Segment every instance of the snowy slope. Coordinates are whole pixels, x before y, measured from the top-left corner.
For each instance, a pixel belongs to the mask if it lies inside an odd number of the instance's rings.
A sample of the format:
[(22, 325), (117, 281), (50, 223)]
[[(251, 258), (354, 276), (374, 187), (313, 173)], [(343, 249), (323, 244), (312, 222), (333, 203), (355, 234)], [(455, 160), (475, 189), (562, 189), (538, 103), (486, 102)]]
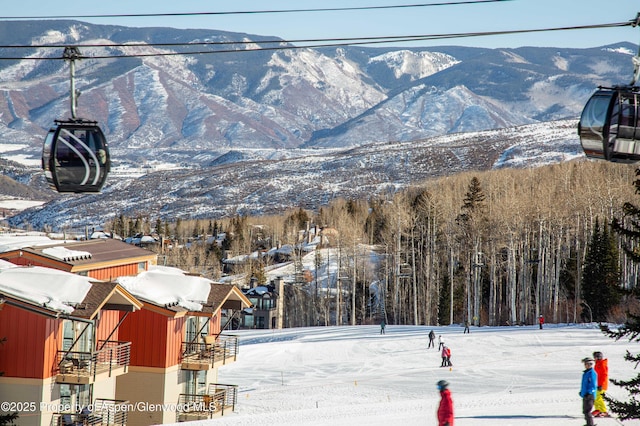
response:
[[(385, 335), (379, 335), (379, 326), (325, 327), (273, 330), (234, 330), (241, 340), (238, 362), (219, 368), (219, 383), (239, 385), (236, 411), (214, 420), (193, 422), (194, 426), (267, 425), (365, 425), (369, 426), (408, 425), (437, 425), (436, 413), (439, 396), (435, 384), (440, 378), (450, 381), (457, 426), (576, 426), (584, 424), (581, 412), (581, 400), (578, 394), (583, 366), (580, 360), (598, 349), (609, 359), (610, 378), (629, 379), (637, 374), (632, 365), (622, 359), (625, 351), (638, 352), (640, 345), (624, 341), (616, 342), (606, 337), (595, 326), (547, 324), (542, 331), (535, 326), (513, 327), (471, 327), (471, 334), (463, 334), (463, 327), (387, 326)], [(427, 334), (433, 328), (452, 349), (453, 368), (440, 368), (439, 351), (427, 348)], [(621, 399), (628, 399), (623, 389), (611, 385), (608, 395)], [(600, 426), (617, 424), (614, 419), (597, 419), (596, 423)], [(639, 426), (640, 420), (624, 422), (629, 426)]]

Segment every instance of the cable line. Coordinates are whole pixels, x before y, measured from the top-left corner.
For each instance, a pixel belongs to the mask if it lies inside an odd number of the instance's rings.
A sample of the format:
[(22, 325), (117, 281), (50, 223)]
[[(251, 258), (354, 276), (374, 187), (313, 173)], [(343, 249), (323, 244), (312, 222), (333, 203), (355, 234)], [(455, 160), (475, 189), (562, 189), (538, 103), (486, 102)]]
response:
[(270, 10), (237, 11), (215, 12), (187, 12), (165, 13), (118, 14), (101, 14), (79, 15), (62, 15), (40, 16), (0, 16), (0, 19), (7, 20), (31, 20), (54, 19), (75, 19), (98, 18), (127, 18), (150, 17), (167, 17), (190, 16), (227, 15), (256, 14), (300, 13), (305, 12), (355, 11), (360, 10), (375, 10), (440, 6), (462, 5), (505, 2), (514, 0), (467, 0), (461, 1), (396, 5), (349, 7), (298, 9)]
[[(635, 19), (631, 21), (615, 23), (535, 29), (442, 34), (422, 35), (384, 36), (344, 38), (310, 39), (288, 40), (242, 41), (204, 42), (171, 43), (142, 43), (120, 44), (78, 44), (72, 45), (79, 48), (116, 48), (139, 47), (181, 47), (212, 46), (271, 44), (279, 43), (279, 46), (263, 47), (244, 49), (198, 50), (190, 51), (160, 52), (129, 54), (118, 54), (87, 56), (82, 56), (82, 59), (104, 59), (166, 56), (215, 54), (224, 53), (236, 53), (266, 51), (303, 49), (310, 48), (333, 47), (421, 41), (487, 36), (557, 31), (609, 28), (629, 26), (635, 26), (637, 22)], [(0, 49), (7, 49), (64, 48), (70, 45), (49, 44), (51, 45), (5, 46), (0, 45)], [(0, 60), (63, 60), (63, 57), (15, 57), (1, 56)], [(293, 43), (307, 43), (301, 46)]]

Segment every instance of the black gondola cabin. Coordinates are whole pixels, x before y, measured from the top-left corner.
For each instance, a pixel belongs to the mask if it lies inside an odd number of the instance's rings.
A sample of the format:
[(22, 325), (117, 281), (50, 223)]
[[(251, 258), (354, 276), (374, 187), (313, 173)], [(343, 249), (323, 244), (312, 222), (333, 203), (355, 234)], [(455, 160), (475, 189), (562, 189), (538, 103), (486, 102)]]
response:
[(640, 162), (640, 129), (639, 104), (640, 88), (636, 86), (621, 86), (612, 88), (600, 88), (590, 98), (583, 110), (578, 127), (578, 131), (583, 151), (587, 157), (615, 162), (631, 163)]
[(83, 193), (100, 192), (106, 180), (110, 167), (110, 158), (106, 140), (102, 131), (95, 121), (81, 120), (55, 120), (55, 125), (49, 131), (44, 142), (42, 156), (42, 165), (48, 185), (60, 193)]

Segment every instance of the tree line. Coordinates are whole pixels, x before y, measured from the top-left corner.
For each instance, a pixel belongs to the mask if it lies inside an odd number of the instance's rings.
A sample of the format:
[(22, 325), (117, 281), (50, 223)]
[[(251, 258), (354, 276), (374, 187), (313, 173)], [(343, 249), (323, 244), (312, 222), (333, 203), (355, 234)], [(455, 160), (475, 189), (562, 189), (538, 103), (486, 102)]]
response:
[[(313, 325), (335, 321), (356, 324), (385, 317), (388, 324), (447, 324), (467, 322), (478, 325), (533, 324), (541, 314), (550, 322), (623, 321), (629, 308), (634, 308), (639, 266), (633, 261), (634, 245), (610, 228), (613, 221), (624, 224), (634, 219), (625, 212), (625, 204), (635, 199), (634, 166), (590, 161), (573, 161), (545, 167), (471, 172), (429, 180), (396, 193), (355, 200), (337, 199), (314, 210), (295, 208), (281, 215), (261, 216), (241, 216), (213, 219), (153, 219), (142, 215), (135, 218), (118, 217), (110, 226), (122, 236), (137, 232), (155, 232), (171, 239), (175, 248), (161, 252), (160, 262), (217, 278), (223, 273), (222, 259), (285, 244), (298, 244), (308, 227), (335, 230), (335, 237), (328, 240), (340, 255), (340, 292), (333, 292), (333, 300), (320, 299), (313, 278), (298, 282), (292, 297), (296, 302), (296, 321), (291, 325)], [(247, 279), (259, 275), (266, 261), (259, 260), (244, 266)], [(374, 269), (364, 259), (372, 248), (380, 260)], [(209, 241), (208, 236), (224, 234), (222, 243)], [(374, 294), (369, 290), (375, 281), (377, 290)]]

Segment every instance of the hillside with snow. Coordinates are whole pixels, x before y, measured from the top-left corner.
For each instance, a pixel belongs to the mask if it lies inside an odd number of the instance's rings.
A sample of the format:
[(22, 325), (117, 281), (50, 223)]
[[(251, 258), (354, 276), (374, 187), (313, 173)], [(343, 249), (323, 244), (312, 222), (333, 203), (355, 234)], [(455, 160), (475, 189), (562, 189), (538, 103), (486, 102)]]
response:
[[(169, 28), (132, 28), (64, 20), (0, 22), (6, 36), (5, 45), (34, 46), (28, 49), (5, 48), (0, 55), (26, 58), (0, 62), (0, 173), (17, 184), (0, 186), (0, 198), (48, 202), (9, 219), (12, 225), (56, 228), (98, 226), (118, 213), (135, 216), (138, 212), (161, 218), (218, 216), (280, 212), (293, 206), (316, 208), (337, 197), (364, 197), (394, 191), (430, 178), (467, 170), (543, 165), (582, 157), (575, 128), (582, 106), (596, 87), (629, 81), (635, 47), (630, 43), (587, 49), (547, 48), (488, 49), (450, 46), (423, 48), (349, 46), (294, 49), (273, 37), (208, 30), (181, 30)], [(76, 86), (80, 91), (78, 115), (98, 120), (108, 139), (114, 167), (102, 194), (85, 196), (49, 194), (39, 169), (42, 141), (54, 119), (67, 117), (69, 96), (68, 64), (61, 60), (62, 46), (79, 44), (84, 58), (76, 63)], [(187, 54), (196, 48), (175, 43), (195, 43), (210, 53)]]
[[(455, 424), (461, 426), (575, 426), (584, 424), (581, 399), (578, 395), (583, 365), (580, 360), (600, 350), (608, 360), (610, 378), (628, 380), (638, 375), (633, 365), (623, 359), (625, 352), (639, 353), (638, 342), (615, 341), (604, 336), (595, 324), (563, 324), (546, 324), (542, 331), (535, 326), (471, 327), (470, 334), (463, 334), (462, 326), (405, 326), (387, 325), (385, 335), (380, 335), (379, 325), (300, 328), (277, 330), (234, 330), (227, 333), (239, 335), (240, 344), (238, 361), (218, 369), (218, 382), (238, 385), (238, 398), (234, 411), (212, 420), (195, 421), (193, 426), (272, 425), (346, 425), (350, 426), (437, 425), (436, 413), (440, 397), (435, 384), (443, 378), (449, 382), (454, 404)], [(428, 348), (428, 333), (432, 328), (451, 349), (453, 366), (442, 368), (439, 350)], [(626, 401), (629, 395), (621, 388), (610, 384), (607, 395)], [(595, 421), (599, 426), (620, 424), (615, 419), (599, 418)], [(640, 426), (640, 419), (623, 423), (628, 426)]]
[(39, 230), (45, 226), (55, 229), (97, 227), (120, 214), (134, 217), (139, 213), (162, 218), (217, 218), (236, 214), (249, 215), (273, 214), (299, 207), (316, 209), (336, 198), (365, 199), (394, 192), (429, 179), (471, 170), (488, 170), (507, 167), (533, 167), (584, 158), (576, 132), (576, 120), (554, 122), (480, 132), (455, 134), (407, 142), (380, 143), (345, 149), (286, 150), (286, 154), (273, 152), (269, 159), (259, 159), (266, 151), (237, 150), (234, 161), (214, 163), (209, 167), (147, 170), (138, 175), (111, 174), (101, 194), (73, 195), (57, 195), (51, 202), (24, 211), (6, 220), (12, 225), (17, 226), (27, 223)]

